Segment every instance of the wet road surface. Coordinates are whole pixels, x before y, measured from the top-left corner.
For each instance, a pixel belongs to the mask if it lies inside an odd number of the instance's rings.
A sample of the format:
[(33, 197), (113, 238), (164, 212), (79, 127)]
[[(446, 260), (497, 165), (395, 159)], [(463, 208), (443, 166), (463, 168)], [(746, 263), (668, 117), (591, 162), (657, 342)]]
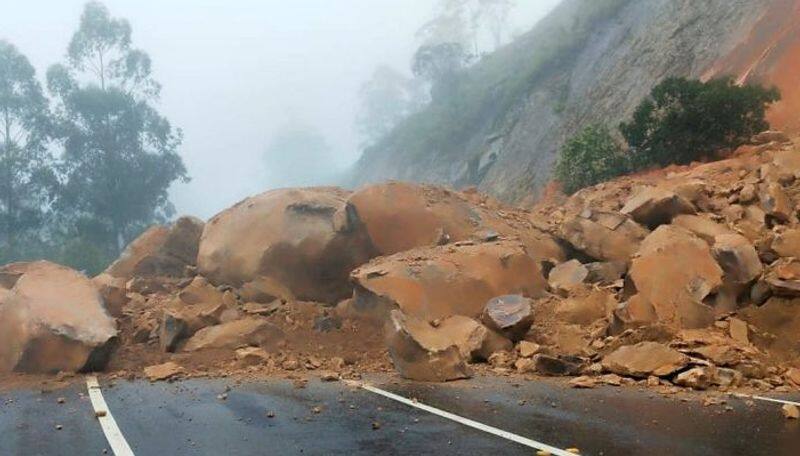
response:
[[(237, 385), (228, 379), (183, 381), (178, 383), (118, 382), (113, 386), (101, 381), (103, 395), (121, 430), (136, 455), (374, 455), (436, 454), (441, 455), (532, 455), (534, 450), (341, 383), (322, 383), (312, 379), (305, 388), (295, 388), (290, 382), (278, 380)], [(577, 447), (585, 455), (638, 455), (642, 454), (699, 455), (764, 454), (794, 456), (800, 454), (800, 421), (784, 419), (777, 404), (758, 402), (750, 407), (741, 399), (729, 399), (730, 412), (722, 406), (703, 407), (698, 401), (685, 402), (634, 389), (606, 387), (580, 391), (540, 382), (512, 382), (504, 379), (482, 378), (449, 384), (387, 383), (376, 377), (372, 383), (389, 391), (519, 435), (562, 448)], [(13, 391), (0, 393), (0, 455), (89, 455), (111, 453), (82, 384), (44, 394), (38, 391)], [(58, 405), (59, 396), (67, 400)]]

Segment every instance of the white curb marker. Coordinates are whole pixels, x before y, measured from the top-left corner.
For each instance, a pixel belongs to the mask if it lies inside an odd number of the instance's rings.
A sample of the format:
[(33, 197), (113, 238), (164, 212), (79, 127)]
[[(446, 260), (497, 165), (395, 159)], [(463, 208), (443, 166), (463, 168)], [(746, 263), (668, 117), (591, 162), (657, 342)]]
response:
[(530, 439), (466, 418), (421, 403), (372, 386), (364, 383), (348, 381), (347, 384), (366, 390), (412, 407), (426, 411), (430, 413), (473, 428), (535, 449), (544, 451), (556, 456), (575, 456), (573, 453)]
[(115, 456), (135, 456), (121, 432), (104, 399), (96, 376), (87, 376), (86, 381), (87, 387), (90, 399), (98, 420), (109, 444)]
[(734, 396), (741, 398), (754, 399), (764, 401), (777, 403), (790, 405), (794, 405), (800, 407), (800, 402), (797, 402), (785, 400), (766, 397), (761, 396), (744, 394), (738, 393), (734, 393)]

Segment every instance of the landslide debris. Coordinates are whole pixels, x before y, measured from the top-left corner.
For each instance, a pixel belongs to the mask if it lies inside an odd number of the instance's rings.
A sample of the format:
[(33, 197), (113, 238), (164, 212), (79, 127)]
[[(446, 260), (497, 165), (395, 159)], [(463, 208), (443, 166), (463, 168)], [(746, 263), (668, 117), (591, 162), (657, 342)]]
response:
[(114, 375), (167, 379), (205, 375), (284, 375), (302, 386), (309, 374), (328, 381), (393, 370), (410, 380), (451, 381), (475, 375), (577, 377), (568, 384), (576, 388), (640, 384), (670, 394), (677, 389), (787, 391), (800, 389), (800, 225), (796, 208), (800, 200), (800, 151), (791, 143), (768, 142), (740, 148), (724, 160), (627, 176), (539, 204), (530, 210), (507, 207), (472, 190), (459, 192), (432, 186), (393, 182), (368, 186), (353, 192), (332, 188), (282, 189), (249, 198), (204, 223), (188, 218), (144, 232), (109, 269), (91, 280), (53, 264), (16, 264), (0, 268), (0, 368), (5, 371), (51, 372), (102, 369), (106, 360)]

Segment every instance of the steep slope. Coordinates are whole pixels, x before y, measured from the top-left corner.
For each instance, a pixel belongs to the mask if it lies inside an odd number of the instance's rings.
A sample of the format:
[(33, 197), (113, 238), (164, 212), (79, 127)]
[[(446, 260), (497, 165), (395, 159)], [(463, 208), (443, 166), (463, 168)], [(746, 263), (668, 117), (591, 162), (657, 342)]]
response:
[[(457, 95), (448, 103), (434, 103), (425, 111), (407, 120), (383, 141), (365, 152), (353, 171), (353, 184), (391, 179), (423, 181), (462, 186), (473, 185), (508, 202), (532, 201), (549, 179), (556, 154), (564, 139), (591, 122), (602, 122), (612, 126), (629, 116), (642, 97), (658, 82), (668, 76), (708, 77), (728, 73), (747, 81), (757, 80), (780, 85), (791, 105), (795, 103), (798, 72), (782, 70), (796, 64), (798, 40), (797, 0), (599, 0), (566, 0), (529, 33), (472, 67), (454, 89)], [(791, 111), (780, 107), (772, 115), (780, 129), (798, 121)], [(737, 58), (745, 48), (749, 57)]]

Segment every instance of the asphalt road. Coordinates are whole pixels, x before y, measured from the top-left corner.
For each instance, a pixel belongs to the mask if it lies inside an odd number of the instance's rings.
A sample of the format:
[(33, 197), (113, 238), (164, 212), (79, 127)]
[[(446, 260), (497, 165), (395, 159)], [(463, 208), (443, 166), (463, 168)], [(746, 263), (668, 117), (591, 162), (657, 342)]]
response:
[[(124, 436), (137, 455), (415, 455), (419, 454), (456, 455), (534, 455), (534, 450), (345, 384), (311, 381), (306, 388), (295, 388), (291, 383), (279, 380), (238, 385), (224, 379), (183, 381), (175, 383), (119, 382), (114, 385), (103, 384), (103, 395)], [(777, 404), (759, 402), (750, 407), (738, 399), (729, 399), (730, 411), (721, 406), (703, 407), (698, 401), (684, 402), (633, 389), (606, 387), (580, 391), (540, 382), (515, 383), (502, 379), (486, 378), (440, 385), (405, 382), (383, 384), (379, 377), (372, 382), (385, 389), (456, 414), (560, 448), (577, 447), (585, 455), (705, 455), (762, 454), (794, 456), (800, 454), (800, 421), (784, 419)], [(17, 390), (0, 394), (0, 455), (97, 455), (111, 452), (82, 384), (62, 390), (47, 393)], [(58, 397), (65, 398), (65, 404), (58, 404)]]

